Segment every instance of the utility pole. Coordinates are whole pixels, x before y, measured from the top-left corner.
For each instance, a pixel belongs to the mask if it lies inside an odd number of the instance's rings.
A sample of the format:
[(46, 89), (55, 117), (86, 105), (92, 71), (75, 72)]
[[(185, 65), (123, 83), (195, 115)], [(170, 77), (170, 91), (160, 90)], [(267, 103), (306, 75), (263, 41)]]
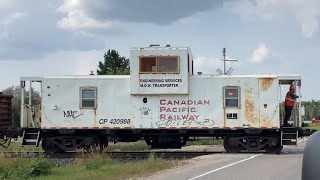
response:
[(228, 61), (235, 62), (239, 60), (235, 59), (226, 59), (226, 48), (223, 48), (222, 51), (223, 55), (223, 59), (220, 60), (224, 61), (224, 71), (223, 72), (225, 76), (232, 68), (230, 68), (226, 73), (226, 61)]

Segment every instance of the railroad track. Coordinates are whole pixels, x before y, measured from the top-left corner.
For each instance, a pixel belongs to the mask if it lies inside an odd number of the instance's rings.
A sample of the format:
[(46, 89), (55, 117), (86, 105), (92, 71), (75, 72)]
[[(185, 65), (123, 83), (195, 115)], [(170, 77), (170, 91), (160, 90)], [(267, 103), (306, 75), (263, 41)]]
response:
[(151, 156), (162, 158), (175, 158), (179, 159), (184, 158), (191, 158), (199, 156), (215, 154), (219, 153), (223, 153), (221, 152), (212, 152), (214, 151), (206, 152), (200, 152), (182, 151), (155, 151), (149, 152), (149, 151), (147, 152), (107, 152), (108, 155), (113, 158), (147, 158)]
[[(108, 157), (115, 159), (135, 158), (142, 159), (152, 156), (160, 158), (171, 158), (176, 159), (191, 158), (199, 156), (215, 154), (220, 153), (222, 153), (222, 151), (195, 152), (189, 151), (140, 151), (138, 152), (105, 152), (104, 154)], [(42, 156), (52, 158), (66, 158), (85, 157), (92, 154), (88, 153), (77, 153), (73, 152), (67, 153), (47, 154), (43, 152), (0, 152), (0, 156), (7, 157), (24, 157), (29, 158)]]

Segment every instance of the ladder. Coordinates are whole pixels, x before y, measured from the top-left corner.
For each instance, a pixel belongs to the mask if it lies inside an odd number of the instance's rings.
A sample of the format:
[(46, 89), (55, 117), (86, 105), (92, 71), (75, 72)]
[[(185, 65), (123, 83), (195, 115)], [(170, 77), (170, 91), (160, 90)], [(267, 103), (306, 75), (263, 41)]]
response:
[(298, 128), (294, 127), (282, 127), (281, 134), (281, 145), (293, 145), (297, 146), (298, 142)]
[(27, 128), (29, 129), (25, 129), (23, 132), (22, 146), (25, 145), (36, 145), (34, 146), (38, 147), (40, 138), (40, 131), (41, 133), (40, 129), (36, 128)]

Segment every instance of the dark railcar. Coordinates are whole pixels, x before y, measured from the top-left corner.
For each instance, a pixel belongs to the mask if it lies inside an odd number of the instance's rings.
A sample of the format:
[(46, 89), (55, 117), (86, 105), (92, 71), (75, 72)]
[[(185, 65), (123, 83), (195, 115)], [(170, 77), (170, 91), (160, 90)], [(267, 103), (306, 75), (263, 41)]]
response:
[(11, 138), (17, 138), (18, 134), (18, 133), (16, 130), (12, 129), (12, 100), (13, 96), (9, 95), (6, 95), (1, 92), (0, 93), (0, 146), (6, 147), (5, 144), (8, 143), (8, 145), (9, 145)]
[(11, 129), (12, 125), (12, 105), (11, 101), (13, 97), (9, 95), (4, 95), (1, 91), (0, 94), (0, 132), (3, 131)]

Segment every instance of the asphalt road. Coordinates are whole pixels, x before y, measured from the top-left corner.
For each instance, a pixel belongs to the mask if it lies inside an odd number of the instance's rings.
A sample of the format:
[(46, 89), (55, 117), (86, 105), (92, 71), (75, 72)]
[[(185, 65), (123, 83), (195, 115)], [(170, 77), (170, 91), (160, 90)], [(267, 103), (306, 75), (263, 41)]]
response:
[(204, 156), (191, 160), (186, 164), (182, 164), (176, 168), (160, 172), (152, 176), (142, 179), (163, 180), (161, 179), (170, 180), (257, 180), (301, 180), (301, 173), (303, 153), (304, 146), (307, 140), (300, 140), (298, 146), (285, 147), (280, 154), (274, 155), (263, 153), (253, 153), (228, 154), (226, 153)]

